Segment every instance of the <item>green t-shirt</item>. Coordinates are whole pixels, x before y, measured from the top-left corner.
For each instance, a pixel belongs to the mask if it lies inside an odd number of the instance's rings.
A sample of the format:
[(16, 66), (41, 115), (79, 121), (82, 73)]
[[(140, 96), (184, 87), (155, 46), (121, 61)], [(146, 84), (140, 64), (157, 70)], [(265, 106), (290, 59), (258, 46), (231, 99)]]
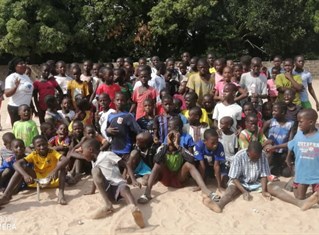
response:
[(13, 134), (14, 134), (16, 138), (22, 139), (24, 142), (26, 147), (30, 146), (32, 143), (33, 138), (38, 135), (38, 132), (36, 124), (33, 120), (30, 120), (26, 121), (16, 121), (13, 126)]
[(166, 156), (166, 165), (170, 171), (176, 172), (179, 171), (182, 166), (184, 162), (184, 159), (182, 155), (178, 152), (173, 152), (175, 153), (166, 153), (165, 158)]

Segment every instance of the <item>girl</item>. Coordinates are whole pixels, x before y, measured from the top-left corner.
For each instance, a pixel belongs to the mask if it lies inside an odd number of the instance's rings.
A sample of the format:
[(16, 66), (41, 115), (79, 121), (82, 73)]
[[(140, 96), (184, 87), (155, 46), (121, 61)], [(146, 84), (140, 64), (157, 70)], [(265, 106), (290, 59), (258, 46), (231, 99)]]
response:
[(277, 88), (276, 87), (275, 80), (276, 76), (281, 72), (275, 67), (274, 66), (271, 70), (271, 77), (270, 75), (267, 81), (268, 95), (268, 101), (272, 103), (274, 103), (277, 98), (278, 94)]
[(246, 128), (245, 124), (245, 120), (247, 116), (251, 114), (255, 114), (258, 120), (257, 124), (259, 128), (262, 128), (263, 124), (262, 117), (262, 113), (256, 110), (251, 102), (247, 102), (243, 105), (242, 120), (242, 129), (244, 129)]

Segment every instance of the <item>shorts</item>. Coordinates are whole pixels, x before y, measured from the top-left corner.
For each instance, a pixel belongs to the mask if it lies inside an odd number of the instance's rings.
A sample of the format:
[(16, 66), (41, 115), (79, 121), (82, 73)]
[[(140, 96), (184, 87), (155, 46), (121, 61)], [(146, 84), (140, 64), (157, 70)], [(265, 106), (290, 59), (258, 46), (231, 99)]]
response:
[[(319, 190), (319, 184), (311, 184), (312, 190), (314, 192), (318, 192)], [(299, 185), (299, 183), (293, 182), (292, 187), (293, 189), (297, 189)], [(306, 185), (305, 183), (304, 185)]]
[(302, 101), (301, 104), (302, 108), (306, 109), (307, 108), (312, 108), (312, 106), (310, 102), (308, 101)]
[[(204, 162), (205, 161), (206, 168), (205, 175), (210, 177), (213, 176), (214, 176), (214, 166), (209, 164), (207, 160), (205, 158)], [(227, 176), (229, 171), (229, 167), (230, 168), (228, 164), (226, 164), (226, 160), (225, 162), (220, 162), (220, 170), (221, 176), (225, 176), (225, 175)], [(198, 166), (197, 164), (196, 167)]]
[(163, 166), (162, 169), (161, 175), (160, 179), (159, 179), (162, 184), (167, 187), (182, 188), (183, 186), (179, 179), (178, 180), (178, 175), (180, 171), (173, 172), (169, 170), (166, 166)]
[[(256, 182), (251, 184), (247, 184), (247, 183), (240, 182), (241, 184), (245, 189), (246, 190), (249, 192), (256, 191), (260, 191), (261, 189), (261, 184), (260, 182)], [(228, 183), (228, 186), (232, 186), (231, 185), (235, 186), (235, 184), (231, 178)]]
[(122, 198), (121, 194), (120, 193), (121, 189), (126, 187), (129, 186), (125, 183), (127, 182), (121, 182), (117, 185), (112, 185), (110, 181), (106, 181), (105, 190), (110, 200), (114, 200), (116, 202)]

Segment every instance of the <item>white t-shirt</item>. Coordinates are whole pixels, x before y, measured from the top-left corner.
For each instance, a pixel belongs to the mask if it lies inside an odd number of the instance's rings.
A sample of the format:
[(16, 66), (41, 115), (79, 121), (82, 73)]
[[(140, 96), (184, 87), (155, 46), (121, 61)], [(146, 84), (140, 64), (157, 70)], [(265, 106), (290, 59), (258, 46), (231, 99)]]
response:
[(58, 83), (61, 88), (63, 92), (63, 94), (67, 94), (67, 85), (69, 81), (73, 80), (72, 78), (66, 75), (65, 77), (61, 76), (55, 76), (56, 82)]
[(110, 109), (106, 112), (101, 111), (99, 114), (100, 116), (99, 123), (100, 127), (100, 131), (102, 135), (106, 140), (110, 142), (111, 140), (111, 138), (106, 134), (107, 124), (108, 117), (110, 113), (114, 113), (117, 112), (113, 109)]
[(127, 182), (122, 178), (118, 165), (118, 162), (122, 159), (114, 153), (110, 151), (101, 151), (97, 157), (97, 159), (94, 163), (92, 160), (92, 167), (99, 167), (103, 175), (106, 179), (106, 180), (110, 181), (111, 185), (115, 185), (115, 186), (123, 182)]
[(237, 121), (240, 121), (241, 119), (242, 109), (243, 108), (236, 103), (226, 106), (222, 102), (218, 102), (214, 109), (213, 115), (213, 119), (218, 121), (218, 128), (220, 128), (220, 122), (221, 118), (228, 116), (232, 118), (234, 122), (232, 128), (233, 132), (237, 130), (236, 125), (237, 127)]
[(9, 99), (8, 105), (15, 106), (15, 107), (19, 106), (23, 104), (26, 104), (30, 106), (34, 87), (33, 88), (33, 83), (29, 77), (25, 74), (11, 73), (5, 80), (5, 89), (10, 89), (14, 87), (15, 87), (15, 81), (20, 78), (20, 83), (16, 91)]
[(232, 162), (235, 154), (235, 149), (237, 148), (238, 150), (238, 138), (236, 134), (234, 133), (230, 135), (225, 135), (223, 132), (222, 135), (220, 139), (219, 140), (222, 144), (223, 145), (225, 154), (226, 160)]
[(70, 121), (72, 121), (75, 115), (75, 112), (73, 110), (69, 110), (69, 113), (63, 113), (62, 110), (59, 110), (57, 111), (60, 116), (62, 117), (65, 124), (69, 125), (69, 122), (66, 118), (68, 117)]
[(259, 95), (266, 95), (268, 94), (267, 87), (267, 78), (262, 74), (261, 74), (257, 77), (253, 77), (251, 74), (251, 72), (246, 72), (248, 73), (243, 73), (241, 76), (240, 82), (240, 86), (245, 89), (249, 92), (249, 94), (253, 93), (257, 93)]

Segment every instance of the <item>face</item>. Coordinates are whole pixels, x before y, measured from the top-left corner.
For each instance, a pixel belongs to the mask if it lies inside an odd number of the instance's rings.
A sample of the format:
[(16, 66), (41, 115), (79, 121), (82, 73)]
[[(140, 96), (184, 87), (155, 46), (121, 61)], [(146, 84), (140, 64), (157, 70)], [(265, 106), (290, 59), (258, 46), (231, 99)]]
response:
[(22, 121), (23, 120), (29, 120), (31, 115), (31, 111), (30, 107), (24, 106), (23, 106), (19, 108), (19, 115)]
[(274, 80), (279, 73), (279, 70), (278, 69), (274, 69), (274, 67), (271, 72), (271, 76)]
[(201, 116), (200, 113), (199, 113), (195, 111), (190, 111), (189, 113), (189, 117), (188, 119), (190, 124), (192, 124), (199, 123), (200, 121)]
[(86, 61), (85, 63), (84, 61), (83, 67), (84, 71), (87, 71), (85, 72), (90, 73), (92, 69), (92, 63), (88, 61)]
[(196, 104), (196, 100), (192, 97), (194, 96), (188, 95), (186, 95), (185, 100), (186, 108), (189, 109), (195, 106)]
[(261, 156), (261, 153), (258, 153), (252, 150), (248, 151), (247, 152), (248, 156), (251, 161), (256, 162), (258, 161)]
[(183, 53), (182, 56), (182, 61), (189, 62), (190, 58), (190, 54), (188, 53)]
[(272, 116), (275, 118), (280, 118), (284, 116), (285, 116), (285, 115), (280, 108), (281, 107), (279, 107), (276, 105), (274, 105), (272, 109)]
[(25, 153), (25, 147), (23, 143), (24, 142), (17, 141), (13, 141), (11, 147), (12, 150), (16, 156), (23, 156)]
[(144, 108), (144, 112), (148, 114), (152, 114), (153, 113), (154, 105), (153, 106), (152, 102), (148, 101), (145, 101), (143, 106)]
[(246, 116), (254, 112), (254, 109), (252, 105), (244, 105), (243, 107), (243, 111)]
[(232, 77), (232, 73), (230, 68), (229, 67), (225, 67), (227, 68), (224, 68), (223, 73), (223, 77), (226, 81), (230, 81)]
[(145, 59), (139, 59), (139, 65), (146, 65), (146, 63), (147, 63)]
[(297, 57), (295, 61), (295, 65), (297, 69), (298, 68), (302, 69), (304, 66), (305, 61), (303, 57)]
[(231, 127), (231, 121), (227, 120), (229, 119), (223, 118), (220, 120), (220, 129), (223, 131), (229, 130)]
[(263, 106), (263, 110), (261, 111), (263, 111), (262, 115), (265, 117), (271, 117), (272, 115), (272, 107), (270, 103), (266, 104), (268, 105)]
[(81, 125), (78, 123), (74, 123), (72, 128), (73, 132), (73, 134), (77, 137), (79, 137), (83, 135), (83, 125)]
[(113, 80), (115, 83), (120, 82), (124, 79), (121, 77), (121, 72), (118, 70), (116, 70), (114, 71)]
[(140, 82), (141, 80), (142, 85), (147, 85), (149, 80), (150, 80), (150, 74), (146, 71), (144, 70), (140, 72), (139, 76)]
[(209, 73), (209, 67), (207, 63), (198, 63), (197, 68), (198, 71), (200, 75), (205, 75)]
[(183, 65), (181, 65), (180, 67), (179, 65), (179, 69), (181, 73), (181, 74), (185, 75), (187, 72), (187, 67)]
[(68, 134), (68, 127), (65, 125), (63, 124), (59, 126), (57, 132), (57, 134), (61, 137), (66, 137)]
[(15, 67), (15, 71), (20, 74), (24, 74), (26, 70), (26, 65), (24, 61), (22, 61), (18, 63)]
[(214, 62), (214, 66), (217, 72), (218, 71), (220, 74), (223, 70), (223, 66), (221, 62), (222, 61), (217, 60)]
[(90, 139), (92, 139), (96, 137), (96, 133), (94, 129), (92, 128), (86, 128), (85, 131), (84, 135), (86, 135), (84, 136)]
[(141, 137), (138, 137), (136, 140), (136, 144), (140, 150), (141, 149), (143, 151), (149, 148), (149, 145), (147, 140)]
[(98, 64), (94, 64), (92, 68), (92, 75), (97, 76), (98, 76), (99, 66)]
[(226, 65), (231, 68), (235, 67), (234, 66), (234, 61), (232, 60), (227, 60)]
[(124, 63), (124, 59), (122, 58), (118, 58), (116, 61), (118, 67), (123, 67)]
[(224, 99), (227, 99), (231, 97), (234, 97), (234, 92), (231, 86), (225, 85), (223, 89), (223, 95)]
[(107, 96), (103, 95), (99, 97), (99, 103), (100, 105), (103, 109), (108, 108), (111, 102), (110, 98)]
[(291, 72), (293, 68), (293, 63), (292, 65), (291, 61), (285, 61), (284, 64), (284, 70), (287, 72)]
[(67, 98), (66, 98), (62, 100), (61, 104), (61, 108), (66, 111), (68, 112), (70, 110), (71, 104), (70, 100)]
[(301, 112), (297, 114), (298, 125), (299, 129), (304, 133), (305, 133), (309, 132), (312, 127), (314, 127), (314, 123), (315, 123), (314, 121), (308, 118), (307, 117), (306, 115)]
[(173, 121), (169, 121), (168, 124), (168, 132), (175, 130), (176, 131), (180, 132), (179, 128), (180, 128), (178, 125), (177, 121), (171, 120)]
[(166, 65), (167, 69), (173, 70), (175, 66), (175, 62), (173, 61), (168, 61)]
[(179, 87), (178, 90), (179, 95), (180, 94), (184, 94), (186, 91), (186, 84), (188, 83), (184, 82), (181, 82)]
[(253, 60), (251, 64), (251, 67), (252, 73), (258, 75), (260, 72), (261, 67), (261, 63), (259, 61), (255, 61)]
[(154, 67), (155, 66), (159, 63), (159, 58), (157, 56), (153, 56), (155, 57), (152, 57), (151, 61)]
[(121, 110), (123, 109), (126, 104), (126, 99), (124, 95), (125, 94), (116, 94), (114, 101), (116, 108), (116, 109)]
[(62, 75), (65, 75), (66, 69), (66, 65), (63, 63), (58, 63), (56, 67), (57, 72)]
[(218, 137), (214, 136), (208, 136), (208, 138), (206, 139), (204, 139), (204, 143), (207, 149), (211, 151), (213, 151), (217, 149), (218, 145)]
[(295, 93), (294, 95), (293, 91), (289, 90), (285, 90), (283, 98), (285, 103), (287, 104), (291, 104), (295, 98)]
[(214, 58), (215, 59), (213, 55), (212, 54), (208, 54), (207, 59), (208, 62), (210, 66), (213, 66), (214, 62)]
[(280, 67), (281, 66), (282, 60), (280, 59), (281, 58), (275, 57), (273, 61), (274, 67)]
[(204, 96), (203, 101), (203, 105), (202, 103), (203, 108), (205, 108), (207, 110), (212, 110), (213, 108), (214, 103), (213, 102), (212, 98), (207, 96)]
[(190, 67), (192, 70), (193, 71), (197, 71), (197, 59), (194, 59), (194, 58), (190, 60)]
[(46, 140), (42, 139), (36, 139), (38, 140), (34, 141), (34, 147), (36, 151), (39, 155), (44, 157), (47, 156), (48, 150), (49, 150), (48, 146), (48, 142)]
[(42, 69), (41, 74), (42, 78), (47, 79), (49, 77), (50, 71), (50, 67), (46, 65), (41, 67), (43, 68)]
[(54, 136), (56, 132), (55, 128), (52, 126), (47, 126), (49, 127), (41, 128), (41, 134), (46, 136), (47, 139), (48, 137), (48, 139)]
[(246, 128), (248, 131), (253, 132), (257, 131), (257, 122), (258, 122), (257, 118), (253, 117), (248, 117), (245, 122)]
[(76, 68), (73, 68), (71, 72), (72, 72), (72, 75), (75, 80), (80, 80), (81, 73), (80, 69)]
[(236, 78), (240, 78), (243, 72), (242, 68), (238, 67), (235, 66), (234, 71), (234, 75)]
[(106, 84), (111, 84), (113, 81), (113, 72), (109, 70), (105, 70), (107, 71), (104, 71), (103, 75), (103, 79)]
[(172, 99), (168, 99), (164, 98), (166, 99), (162, 100), (162, 104), (163, 108), (164, 109), (166, 113), (170, 113), (173, 109), (173, 103)]

